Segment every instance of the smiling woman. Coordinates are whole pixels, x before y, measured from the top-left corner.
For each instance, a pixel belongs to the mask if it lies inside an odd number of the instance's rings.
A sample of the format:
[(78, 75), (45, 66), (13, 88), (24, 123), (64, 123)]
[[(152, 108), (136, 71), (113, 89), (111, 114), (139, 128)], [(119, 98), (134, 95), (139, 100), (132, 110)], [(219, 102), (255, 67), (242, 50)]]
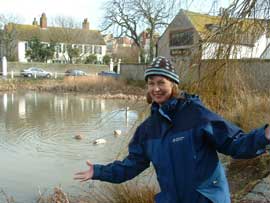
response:
[(76, 173), (74, 178), (82, 181), (86, 181), (90, 179), (105, 181), (113, 183), (121, 183), (133, 178), (150, 166), (151, 161), (156, 172), (161, 192), (155, 196), (156, 203), (173, 203), (177, 202), (186, 203), (231, 203), (230, 195), (226, 176), (222, 164), (219, 160), (217, 152), (237, 158), (244, 159), (252, 158), (260, 155), (266, 152), (266, 145), (270, 144), (270, 134), (268, 125), (263, 126), (248, 133), (244, 133), (239, 127), (227, 121), (223, 118), (205, 107), (202, 103), (198, 96), (186, 94), (176, 95), (174, 89), (179, 82), (179, 78), (169, 60), (163, 57), (157, 57), (150, 66), (146, 68), (144, 76), (147, 83), (147, 94), (151, 99), (151, 113), (147, 119), (138, 127), (129, 145), (129, 154), (121, 161), (117, 160), (111, 163), (105, 165), (101, 164), (93, 164), (87, 160), (87, 170)]
[(179, 94), (178, 86), (177, 85), (179, 82), (179, 77), (175, 72), (174, 68), (171, 64), (169, 60), (160, 57), (152, 63), (150, 67), (147, 68), (144, 75), (147, 81), (148, 90), (147, 91), (147, 101), (150, 105), (153, 101), (161, 105), (165, 102), (170, 98), (173, 97), (177, 97)]

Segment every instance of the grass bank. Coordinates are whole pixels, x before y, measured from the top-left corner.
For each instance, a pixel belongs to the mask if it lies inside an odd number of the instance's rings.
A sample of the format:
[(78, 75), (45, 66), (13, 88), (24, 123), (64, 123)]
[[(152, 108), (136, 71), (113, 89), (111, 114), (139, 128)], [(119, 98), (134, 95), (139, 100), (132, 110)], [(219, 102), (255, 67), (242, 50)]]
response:
[(21, 78), (4, 80), (0, 80), (0, 91), (30, 90), (40, 91), (63, 92), (86, 93), (93, 96), (97, 96), (105, 98), (116, 98), (139, 99), (143, 99), (145, 92), (144, 83), (136, 83), (134, 82), (121, 79), (116, 79), (109, 77), (96, 76), (92, 76), (78, 77), (66, 77), (62, 79), (41, 79)]

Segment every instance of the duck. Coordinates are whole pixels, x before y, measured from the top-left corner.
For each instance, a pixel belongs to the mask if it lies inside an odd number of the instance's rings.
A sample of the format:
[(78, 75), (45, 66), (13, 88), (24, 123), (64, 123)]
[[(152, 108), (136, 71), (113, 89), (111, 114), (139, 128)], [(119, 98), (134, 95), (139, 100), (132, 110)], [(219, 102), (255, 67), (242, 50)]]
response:
[(83, 135), (79, 134), (78, 134), (74, 136), (74, 139), (80, 140), (83, 139)]
[(96, 145), (101, 144), (105, 144), (107, 142), (106, 139), (100, 138), (101, 139), (97, 139), (92, 143)]
[(114, 130), (113, 134), (115, 135), (113, 136), (117, 136), (121, 135), (122, 131), (120, 129), (116, 129), (117, 130)]

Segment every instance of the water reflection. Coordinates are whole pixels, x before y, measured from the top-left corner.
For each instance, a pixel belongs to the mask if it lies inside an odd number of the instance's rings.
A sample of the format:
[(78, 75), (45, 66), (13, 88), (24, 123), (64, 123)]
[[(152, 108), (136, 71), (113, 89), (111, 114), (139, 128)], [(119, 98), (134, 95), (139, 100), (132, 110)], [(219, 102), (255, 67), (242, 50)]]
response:
[[(2, 99), (2, 111), (0, 108), (0, 114), (6, 113), (6, 119), (5, 124), (10, 128), (16, 128), (21, 127), (20, 119), (26, 119), (28, 123), (37, 123), (42, 126), (44, 126), (48, 123), (47, 118), (49, 117), (56, 122), (62, 122), (62, 120), (73, 121), (71, 120), (76, 120), (76, 122), (82, 122), (89, 121), (89, 117), (93, 116), (93, 114), (110, 112), (115, 109), (121, 110), (126, 108), (125, 104), (126, 105), (131, 106), (128, 104), (120, 103), (103, 99), (99, 100), (95, 99), (87, 99), (83, 97), (76, 97), (68, 94), (60, 95), (40, 94), (34, 93), (16, 94), (14, 97), (14, 93), (11, 94), (5, 93), (0, 96)], [(125, 116), (127, 117), (127, 113)], [(12, 119), (8, 118), (12, 117)]]
[(18, 110), (18, 114), (20, 118), (25, 118), (26, 111), (25, 98), (24, 97), (20, 97), (19, 100), (19, 105), (17, 106), (19, 106)]
[[(57, 94), (29, 92), (12, 92), (7, 93), (0, 93), (0, 153), (1, 171), (0, 175), (1, 187), (21, 201), (30, 202), (30, 201), (38, 187), (45, 188), (50, 188), (60, 184), (68, 190), (77, 183), (72, 181), (72, 176), (73, 172), (84, 167), (84, 160), (89, 159), (93, 161), (102, 163), (110, 161), (115, 158), (119, 151), (128, 140), (126, 136), (133, 129), (129, 129), (139, 117), (139, 113), (145, 111), (145, 105), (141, 103), (119, 100), (92, 99), (87, 95)], [(107, 139), (107, 144), (100, 146), (93, 146), (92, 140), (103, 137)], [(112, 135), (114, 129), (121, 129), (123, 136), (116, 138)], [(84, 139), (79, 141), (72, 138), (77, 134), (84, 135)], [(130, 108), (127, 113), (126, 107)], [(14, 174), (12, 178), (9, 174)]]
[(3, 106), (5, 113), (7, 110), (7, 96), (6, 92), (3, 96)]

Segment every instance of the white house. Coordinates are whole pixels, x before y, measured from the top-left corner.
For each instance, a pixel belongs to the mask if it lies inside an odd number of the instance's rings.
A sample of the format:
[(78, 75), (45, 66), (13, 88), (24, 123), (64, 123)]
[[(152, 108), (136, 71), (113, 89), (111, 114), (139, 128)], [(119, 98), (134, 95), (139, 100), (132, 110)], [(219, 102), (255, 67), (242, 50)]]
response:
[(22, 62), (29, 62), (25, 55), (26, 51), (29, 47), (27, 42), (35, 37), (37, 37), (42, 43), (46, 44), (55, 43), (55, 51), (54, 58), (49, 62), (60, 63), (65, 63), (69, 60), (69, 56), (67, 51), (67, 47), (70, 46), (73, 48), (78, 48), (80, 51), (80, 59), (84, 59), (88, 56), (92, 54), (96, 55), (98, 62), (102, 62), (104, 57), (106, 53), (106, 45), (100, 31), (96, 30), (90, 30), (89, 22), (85, 18), (82, 24), (82, 29), (77, 29), (58, 27), (47, 27), (47, 19), (45, 13), (43, 13), (40, 19), (40, 23), (39, 25), (35, 18), (32, 25), (27, 25), (10, 23), (5, 26), (4, 32), (11, 34), (13, 36), (12, 39), (13, 48), (12, 54), (15, 60)]

